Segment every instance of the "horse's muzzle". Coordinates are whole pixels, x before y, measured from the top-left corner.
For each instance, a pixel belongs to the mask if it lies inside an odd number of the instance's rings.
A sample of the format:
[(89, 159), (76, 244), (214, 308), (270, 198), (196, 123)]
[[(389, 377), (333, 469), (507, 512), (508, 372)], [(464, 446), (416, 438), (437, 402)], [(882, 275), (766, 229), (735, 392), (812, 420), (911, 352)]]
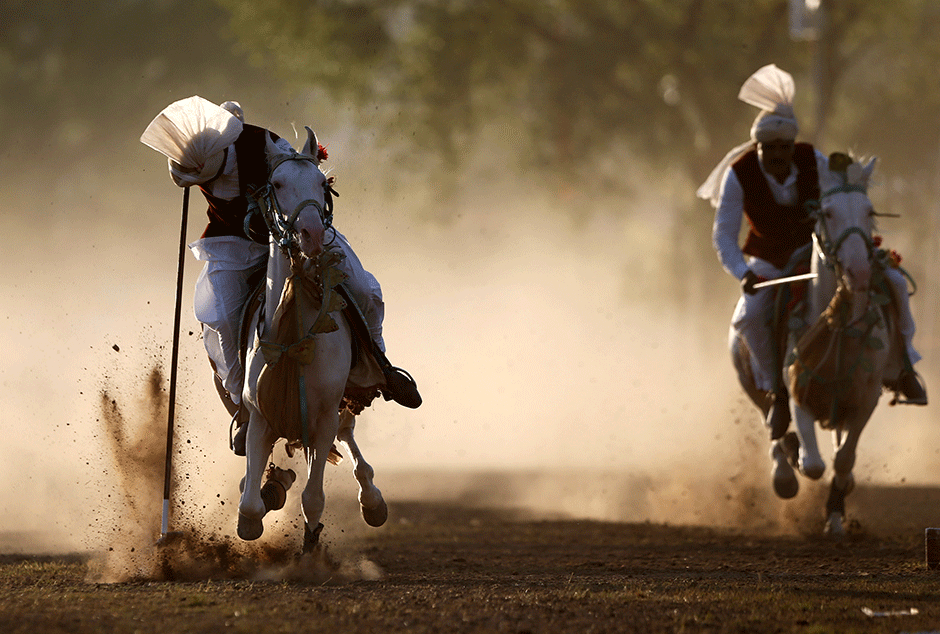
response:
[(300, 248), (304, 255), (310, 258), (319, 256), (322, 252), (325, 232), (323, 224), (316, 209), (310, 208), (299, 215), (295, 225)]

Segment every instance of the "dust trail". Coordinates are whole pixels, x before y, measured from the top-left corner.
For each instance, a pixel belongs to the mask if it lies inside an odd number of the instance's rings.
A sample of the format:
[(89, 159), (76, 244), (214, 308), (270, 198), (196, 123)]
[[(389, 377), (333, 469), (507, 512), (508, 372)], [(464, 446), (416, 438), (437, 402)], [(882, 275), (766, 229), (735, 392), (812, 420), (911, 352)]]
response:
[[(198, 456), (174, 446), (171, 480), (171, 539), (158, 546), (165, 467), (165, 435), (168, 404), (162, 369), (158, 366), (152, 368), (142, 384), (142, 396), (124, 402), (116, 393), (127, 387), (110, 386), (100, 392), (100, 420), (113, 466), (113, 491), (99, 500), (99, 510), (110, 515), (109, 528), (101, 537), (101, 548), (91, 559), (88, 576), (89, 581), (108, 583), (135, 580), (166, 580), (189, 581), (216, 579), (286, 580), (315, 583), (345, 583), (353, 580), (381, 578), (382, 572), (376, 565), (354, 553), (346, 553), (341, 542), (332, 547), (326, 542), (315, 552), (298, 557), (302, 527), (291, 535), (276, 530), (276, 517), (265, 518), (268, 529), (262, 539), (255, 543), (245, 543), (232, 537), (224, 530), (214, 530), (211, 510), (186, 508), (186, 487), (181, 485), (189, 478), (201, 488), (213, 480), (202, 476), (212, 470)], [(227, 511), (234, 514), (238, 500), (234, 498)], [(186, 438), (185, 426), (176, 438)], [(189, 445), (191, 441), (183, 440), (179, 444)], [(298, 513), (296, 503), (290, 512)]]

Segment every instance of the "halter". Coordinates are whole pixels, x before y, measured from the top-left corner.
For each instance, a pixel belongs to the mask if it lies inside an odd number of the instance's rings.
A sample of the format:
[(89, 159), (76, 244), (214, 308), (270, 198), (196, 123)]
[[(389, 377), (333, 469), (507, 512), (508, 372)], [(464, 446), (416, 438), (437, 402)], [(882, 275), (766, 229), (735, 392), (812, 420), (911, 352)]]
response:
[(295, 223), (300, 213), (309, 206), (314, 206), (317, 210), (325, 229), (332, 229), (332, 189), (328, 183), (324, 184), (324, 205), (312, 198), (301, 201), (288, 215), (279, 202), (271, 180), (277, 168), (287, 161), (304, 161), (312, 163), (320, 170), (317, 162), (313, 157), (297, 153), (281, 156), (270, 168), (270, 176), (267, 183), (249, 196), (249, 211), (244, 220), (246, 233), (252, 214), (261, 213), (272, 236), (282, 252), (289, 255), (295, 246), (296, 238)]

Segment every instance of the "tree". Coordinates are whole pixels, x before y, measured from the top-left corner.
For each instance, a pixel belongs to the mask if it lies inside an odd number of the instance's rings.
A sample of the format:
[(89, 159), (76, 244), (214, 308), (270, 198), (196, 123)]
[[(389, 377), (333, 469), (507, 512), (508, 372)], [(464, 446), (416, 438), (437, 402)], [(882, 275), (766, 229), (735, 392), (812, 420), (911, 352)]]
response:
[[(824, 4), (830, 11), (832, 46), (822, 53), (833, 73), (824, 85), (814, 84), (814, 48), (789, 40), (786, 0), (755, 0), (745, 10), (734, 0), (635, 0), (631, 2), (507, 0), (503, 2), (396, 0), (376, 4), (366, 0), (217, 0), (232, 14), (232, 25), (240, 40), (256, 55), (272, 63), (286, 81), (309, 85), (386, 113), (386, 124), (409, 124), (417, 148), (439, 155), (445, 169), (454, 169), (467, 152), (467, 139), (489, 122), (509, 121), (525, 130), (516, 149), (519, 162), (529, 169), (568, 173), (577, 166), (595, 169), (584, 157), (604, 155), (613, 146), (625, 143), (652, 162), (681, 162), (693, 181), (701, 178), (734, 140), (743, 138), (755, 112), (734, 99), (743, 80), (761, 65), (772, 61), (796, 75), (800, 110), (809, 114), (814, 90), (824, 102), (820, 132), (834, 115), (841, 123), (831, 126), (833, 142), (846, 144), (861, 137), (880, 144), (891, 140), (865, 135), (887, 109), (902, 122), (911, 86), (925, 86), (940, 58), (936, 39), (925, 35), (940, 26), (940, 15), (929, 0), (873, 4), (858, 0)], [(917, 106), (927, 118), (940, 112), (940, 96), (934, 88)], [(922, 140), (912, 146), (932, 157)]]

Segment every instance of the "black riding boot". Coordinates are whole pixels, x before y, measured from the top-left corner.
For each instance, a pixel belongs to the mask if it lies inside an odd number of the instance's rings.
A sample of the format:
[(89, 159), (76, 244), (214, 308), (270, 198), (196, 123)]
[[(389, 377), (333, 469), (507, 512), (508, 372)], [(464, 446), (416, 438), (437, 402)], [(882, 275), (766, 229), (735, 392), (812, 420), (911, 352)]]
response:
[(380, 365), (387, 384), (383, 390), (383, 395), (386, 401), (392, 400), (408, 408), (417, 409), (422, 403), (422, 399), (417, 389), (416, 383), (409, 373), (402, 369), (391, 365), (383, 353), (375, 345), (375, 356)]
[(766, 421), (766, 425), (770, 429), (772, 441), (776, 441), (784, 436), (788, 430), (791, 419), (789, 404), (789, 395), (785, 389), (781, 388), (773, 395), (773, 400), (769, 409)]
[(244, 457), (246, 454), (246, 447), (249, 415), (247, 410), (242, 404), (233, 417), (232, 424), (235, 428), (234, 436), (231, 436), (230, 443), (230, 447), (236, 456)]
[(922, 405), (927, 405), (927, 396), (926, 391), (919, 379), (916, 372), (912, 368), (904, 370), (898, 378), (897, 389), (905, 398), (907, 404)]

